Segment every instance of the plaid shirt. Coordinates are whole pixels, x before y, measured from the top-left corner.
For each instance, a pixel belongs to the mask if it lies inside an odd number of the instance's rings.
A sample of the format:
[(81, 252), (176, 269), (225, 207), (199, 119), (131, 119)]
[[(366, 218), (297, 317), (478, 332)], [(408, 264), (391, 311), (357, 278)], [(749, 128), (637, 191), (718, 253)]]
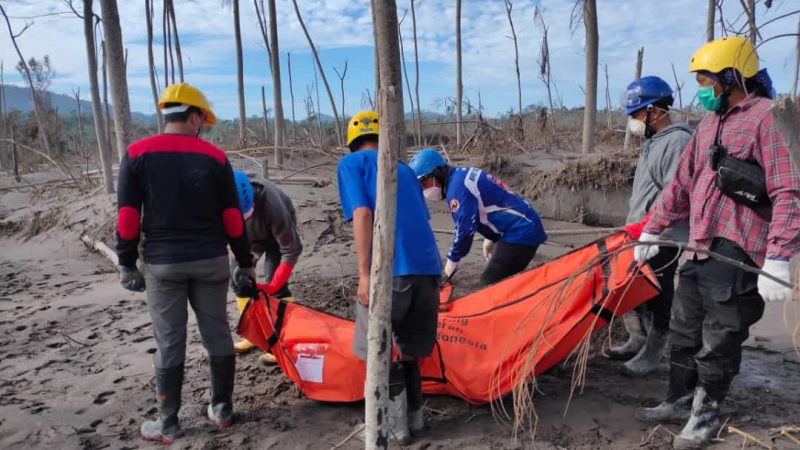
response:
[[(643, 232), (657, 235), (674, 224), (688, 219), (690, 224), (689, 245), (708, 250), (714, 237), (727, 238), (742, 247), (759, 267), (768, 259), (788, 260), (800, 250), (800, 176), (794, 166), (787, 147), (768, 113), (773, 101), (751, 94), (722, 116), (711, 113), (698, 125), (697, 132), (682, 153), (675, 176), (665, 188), (653, 209), (653, 214)], [(741, 159), (755, 159), (765, 171), (767, 189), (772, 205), (753, 209), (736, 203), (716, 188), (710, 147), (714, 142), (718, 123), (722, 119), (721, 142), (731, 156)]]

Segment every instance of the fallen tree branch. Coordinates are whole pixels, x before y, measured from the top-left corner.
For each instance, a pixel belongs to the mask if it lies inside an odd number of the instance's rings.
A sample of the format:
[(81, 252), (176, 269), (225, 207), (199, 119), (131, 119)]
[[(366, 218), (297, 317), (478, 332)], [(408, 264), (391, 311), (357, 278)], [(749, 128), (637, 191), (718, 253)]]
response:
[(365, 424), (361, 424), (363, 425), (359, 426), (344, 439), (335, 445), (331, 447), (331, 450), (334, 450), (341, 447), (365, 428)]
[(324, 162), (312, 165), (295, 171), (285, 176), (277, 181), (275, 182), (279, 183), (285, 181), (293, 176), (304, 172), (321, 166), (330, 164), (329, 160)]
[(48, 155), (41, 151), (18, 142), (16, 140), (8, 138), (0, 139), (0, 140), (7, 143), (14, 144), (18, 146), (33, 152), (46, 159), (51, 163), (58, 169), (68, 176), (73, 180), (77, 182), (77, 181), (70, 171), (64, 166), (63, 166), (54, 160)]
[(728, 426), (728, 432), (732, 433), (737, 434), (745, 439), (745, 444), (747, 441), (751, 441), (767, 449), (771, 449), (775, 448), (770, 444), (766, 443), (752, 435), (732, 426)]
[(105, 257), (111, 263), (116, 266), (118, 263), (118, 258), (116, 253), (104, 243), (101, 241), (96, 241), (87, 235), (82, 235), (81, 238), (82, 241), (93, 248)]

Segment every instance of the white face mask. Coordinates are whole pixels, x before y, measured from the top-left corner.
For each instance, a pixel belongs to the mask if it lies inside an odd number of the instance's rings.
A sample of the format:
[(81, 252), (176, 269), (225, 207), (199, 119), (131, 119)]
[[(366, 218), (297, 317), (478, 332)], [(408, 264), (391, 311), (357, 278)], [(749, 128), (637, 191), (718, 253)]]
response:
[(636, 136), (641, 137), (645, 136), (646, 130), (646, 125), (644, 121), (632, 118), (628, 121), (628, 127), (631, 133)]
[(429, 201), (437, 201), (442, 200), (442, 188), (438, 186), (434, 186), (423, 190), (423, 194), (425, 198)]

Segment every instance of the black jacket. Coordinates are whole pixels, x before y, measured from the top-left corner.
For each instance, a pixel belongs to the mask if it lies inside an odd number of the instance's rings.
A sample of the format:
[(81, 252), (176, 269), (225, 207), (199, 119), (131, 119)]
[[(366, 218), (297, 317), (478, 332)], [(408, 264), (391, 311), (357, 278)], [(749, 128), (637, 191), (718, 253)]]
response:
[(120, 266), (135, 267), (141, 228), (144, 235), (144, 260), (151, 264), (180, 263), (227, 255), (226, 244), (230, 245), (240, 267), (253, 267), (231, 166), (224, 152), (211, 144), (192, 136), (172, 134), (161, 134), (132, 143), (120, 165), (118, 188), (118, 209), (117, 250)]

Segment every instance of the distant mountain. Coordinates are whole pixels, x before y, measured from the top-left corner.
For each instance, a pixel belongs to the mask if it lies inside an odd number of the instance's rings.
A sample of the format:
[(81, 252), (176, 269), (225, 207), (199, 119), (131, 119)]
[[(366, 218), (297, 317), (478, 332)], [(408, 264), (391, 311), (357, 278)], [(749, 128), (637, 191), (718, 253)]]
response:
[[(31, 112), (33, 108), (33, 102), (30, 93), (30, 89), (11, 85), (4, 85), (4, 90), (6, 97), (6, 105), (9, 111)], [(59, 114), (65, 114), (77, 112), (77, 104), (74, 98), (67, 95), (49, 92), (52, 107), (57, 110)], [(155, 114), (150, 115), (138, 112), (132, 112), (131, 114), (133, 121), (143, 124), (151, 124), (155, 123)], [(83, 100), (81, 100), (81, 112), (87, 114), (91, 114), (92, 108), (91, 102)]]

